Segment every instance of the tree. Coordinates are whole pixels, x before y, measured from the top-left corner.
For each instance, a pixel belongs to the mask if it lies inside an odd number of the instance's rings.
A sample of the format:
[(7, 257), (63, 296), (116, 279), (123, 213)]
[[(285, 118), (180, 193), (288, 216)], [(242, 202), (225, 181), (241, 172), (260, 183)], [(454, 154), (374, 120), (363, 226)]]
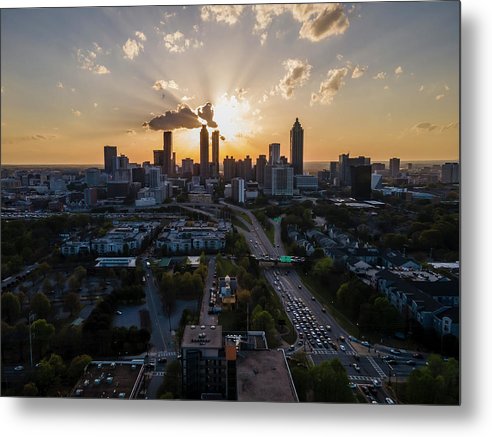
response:
[(64, 304), (66, 308), (70, 311), (70, 316), (74, 316), (73, 315), (78, 313), (79, 312), (81, 307), (80, 298), (78, 294), (73, 292), (69, 292), (71, 293), (66, 294), (64, 298)]
[(37, 387), (35, 383), (33, 382), (26, 383), (23, 388), (22, 395), (22, 396), (27, 397), (35, 397), (37, 396), (39, 392)]
[(2, 319), (10, 325), (13, 325), (18, 319), (20, 315), (21, 307), (19, 299), (16, 295), (10, 292), (5, 292), (7, 293), (2, 294), (1, 301), (1, 315)]
[(333, 359), (335, 360), (326, 361), (319, 365), (312, 367), (309, 372), (312, 379), (313, 399), (316, 402), (336, 402), (340, 403), (353, 402), (354, 400), (352, 392), (348, 386), (349, 382), (346, 370), (338, 359)]
[(51, 281), (47, 278), (45, 278), (42, 285), (42, 291), (45, 293), (47, 293), (52, 290), (52, 285)]
[(42, 278), (46, 278), (51, 269), (51, 266), (46, 262), (42, 262), (38, 267), (39, 273), (44, 277)]
[(50, 315), (51, 309), (51, 304), (49, 300), (44, 293), (38, 291), (31, 300), (31, 305), (30, 303), (31, 311), (34, 313), (40, 318), (46, 318)]
[(33, 343), (37, 346), (39, 353), (42, 356), (48, 347), (53, 336), (55, 332), (55, 327), (51, 324), (47, 323), (46, 319), (38, 319), (32, 323), (31, 327), (33, 339)]
[(326, 257), (318, 260), (315, 264), (312, 271), (314, 276), (321, 282), (329, 281), (331, 272), (333, 265), (333, 261), (330, 257)]
[(85, 355), (80, 355), (73, 358), (67, 372), (67, 376), (73, 385), (80, 377), (82, 375), (85, 368), (92, 360), (91, 356), (84, 354)]

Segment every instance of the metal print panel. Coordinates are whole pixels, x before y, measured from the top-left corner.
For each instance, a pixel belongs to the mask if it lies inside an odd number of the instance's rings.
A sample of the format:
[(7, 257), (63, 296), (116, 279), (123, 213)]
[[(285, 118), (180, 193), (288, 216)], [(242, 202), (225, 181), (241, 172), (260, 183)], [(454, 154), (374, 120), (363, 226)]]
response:
[(460, 272), (459, 249), (460, 178), (459, 141), (460, 2), (371, 2), (367, 3), (333, 3), (1, 9), (1, 220), (2, 396), (132, 399), (181, 399), (233, 401), (459, 405)]

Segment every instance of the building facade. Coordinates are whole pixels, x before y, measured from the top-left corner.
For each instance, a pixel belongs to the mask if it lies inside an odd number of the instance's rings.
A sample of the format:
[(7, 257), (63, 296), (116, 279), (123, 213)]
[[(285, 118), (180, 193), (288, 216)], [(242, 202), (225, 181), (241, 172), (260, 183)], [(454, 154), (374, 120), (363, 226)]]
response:
[(303, 174), (303, 155), (304, 137), (304, 133), (303, 129), (297, 117), (296, 120), (290, 132), (290, 160), (294, 171), (294, 175)]

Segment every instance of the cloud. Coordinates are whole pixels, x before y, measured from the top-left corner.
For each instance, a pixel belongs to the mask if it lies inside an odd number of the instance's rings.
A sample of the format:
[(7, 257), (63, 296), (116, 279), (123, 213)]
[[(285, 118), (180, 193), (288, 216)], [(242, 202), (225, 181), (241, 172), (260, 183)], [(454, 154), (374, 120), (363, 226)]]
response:
[(201, 7), (201, 19), (204, 21), (211, 21), (222, 22), (227, 24), (231, 26), (237, 23), (241, 14), (244, 10), (244, 6), (240, 5), (210, 5)]
[(425, 91), (424, 90), (424, 85), (421, 85), (418, 91), (421, 92)]
[(197, 108), (197, 113), (200, 118), (206, 121), (208, 126), (212, 128), (216, 128), (218, 127), (217, 123), (213, 120), (214, 116), (214, 110), (213, 105), (209, 102), (202, 106)]
[(79, 117), (83, 114), (80, 111), (72, 108), (71, 111), (72, 113), (75, 117)]
[(193, 38), (186, 38), (184, 34), (179, 31), (178, 31), (164, 35), (163, 39), (165, 47), (169, 52), (174, 53), (182, 53), (190, 48), (198, 48), (203, 46), (203, 42)]
[(349, 28), (349, 22), (344, 9), (343, 5), (335, 3), (325, 4), (297, 4), (293, 6), (293, 17), (298, 21), (303, 23), (299, 33), (300, 38), (309, 40), (313, 42), (320, 41), (331, 36), (343, 34)]
[(367, 68), (369, 67), (365, 66), (356, 65), (352, 73), (351, 79), (356, 79), (362, 77), (367, 70)]
[(102, 75), (109, 74), (110, 70), (105, 66), (97, 63), (96, 61), (97, 57), (97, 53), (95, 51), (78, 49), (77, 52), (77, 60), (80, 68), (91, 72), (95, 74)]
[(373, 78), (373, 79), (378, 80), (385, 80), (387, 76), (387, 73), (385, 72), (380, 72), (376, 74)]
[(137, 134), (137, 132), (135, 130), (131, 129), (127, 129), (126, 132), (127, 135), (131, 135), (132, 136)]
[(220, 138), (223, 142), (224, 141), (226, 140), (225, 136), (221, 135)]
[(186, 102), (192, 100), (196, 98), (195, 96), (186, 96), (186, 95), (182, 97), (181, 100), (182, 102)]
[(122, 47), (123, 53), (124, 51), (124, 57), (125, 59), (134, 60), (144, 48), (143, 44), (139, 41), (134, 40), (129, 38), (126, 42)]
[(247, 93), (247, 90), (244, 88), (236, 88), (235, 90), (235, 94), (238, 99), (241, 100), (245, 98)]
[(45, 141), (52, 140), (57, 138), (57, 135), (49, 134), (33, 134), (29, 138), (25, 138), (28, 139), (38, 141)]
[(153, 130), (163, 130), (188, 129), (200, 128), (202, 125), (202, 120), (206, 121), (209, 127), (217, 127), (217, 123), (213, 119), (214, 114), (213, 105), (209, 103), (197, 108), (195, 111), (186, 104), (182, 103), (178, 105), (177, 110), (168, 110), (163, 114), (155, 117), (148, 122), (143, 123), (143, 126)]
[(341, 61), (342, 60), (344, 56), (340, 54), (337, 54), (336, 57), (338, 61)]
[(93, 103), (94, 108), (97, 108), (98, 107), (98, 103), (96, 102)]
[(435, 99), (437, 101), (438, 101), (444, 98), (445, 96), (445, 94), (440, 94), (436, 96)]
[(144, 43), (147, 39), (144, 33), (139, 31), (136, 31), (135, 34), (136, 37), (142, 41), (144, 41)]
[(387, 85), (386, 85), (382, 88), (385, 90), (389, 90), (390, 87)]
[(347, 75), (349, 71), (347, 67), (341, 67), (343, 68), (329, 70), (326, 78), (320, 85), (318, 93), (312, 93), (311, 98), (311, 106), (315, 103), (326, 104), (331, 104), (335, 96), (344, 84), (345, 84), (344, 79)]
[(331, 36), (343, 34), (349, 28), (349, 22), (344, 9), (343, 5), (337, 3), (323, 4), (293, 4), (288, 5), (276, 4), (254, 5), (252, 9), (256, 19), (255, 25), (253, 31), (257, 34), (261, 35), (262, 44), (266, 41), (267, 35), (266, 31), (274, 18), (285, 13), (290, 12), (295, 21), (302, 23), (299, 33), (300, 39), (307, 39), (312, 42), (318, 42)]
[(60, 81), (59, 81), (56, 86), (57, 86), (57, 88), (63, 89), (64, 87), (63, 83)]
[(395, 70), (394, 72), (396, 76), (398, 76), (402, 74), (403, 74), (403, 68), (400, 66), (398, 66)]
[(410, 129), (418, 134), (429, 133), (441, 133), (450, 130), (458, 128), (459, 124), (458, 122), (452, 122), (446, 125), (438, 125), (428, 122), (419, 122)]
[(173, 80), (168, 81), (164, 80), (157, 80), (152, 87), (154, 90), (161, 91), (168, 89), (179, 90), (179, 87), (177, 83)]
[(312, 67), (307, 61), (303, 61), (299, 59), (288, 59), (283, 62), (284, 67), (287, 71), (277, 87), (280, 93), (284, 99), (290, 99), (292, 96), (295, 88), (303, 86), (309, 78)]

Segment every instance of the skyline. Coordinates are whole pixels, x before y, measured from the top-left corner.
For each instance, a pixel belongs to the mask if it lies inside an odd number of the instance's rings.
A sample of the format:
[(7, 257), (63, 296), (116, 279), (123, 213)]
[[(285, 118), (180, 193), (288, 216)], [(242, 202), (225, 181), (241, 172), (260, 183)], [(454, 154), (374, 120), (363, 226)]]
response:
[(101, 148), (105, 145), (118, 145), (118, 151), (138, 162), (152, 159), (152, 150), (162, 147), (162, 131), (151, 128), (175, 126), (193, 127), (174, 131), (173, 147), (179, 162), (186, 157), (199, 161), (201, 121), (207, 121), (211, 132), (216, 127), (227, 140), (220, 142), (221, 157), (266, 154), (270, 143), (281, 143), (281, 153), (288, 156), (290, 128), (297, 116), (304, 127), (304, 162), (336, 160), (341, 153), (371, 156), (374, 161), (387, 160), (394, 155), (404, 160), (458, 160), (459, 152), (459, 2), (415, 3), (225, 6), (157, 6), (2, 10), (2, 112), (2, 160), (3, 164), (102, 164)]

